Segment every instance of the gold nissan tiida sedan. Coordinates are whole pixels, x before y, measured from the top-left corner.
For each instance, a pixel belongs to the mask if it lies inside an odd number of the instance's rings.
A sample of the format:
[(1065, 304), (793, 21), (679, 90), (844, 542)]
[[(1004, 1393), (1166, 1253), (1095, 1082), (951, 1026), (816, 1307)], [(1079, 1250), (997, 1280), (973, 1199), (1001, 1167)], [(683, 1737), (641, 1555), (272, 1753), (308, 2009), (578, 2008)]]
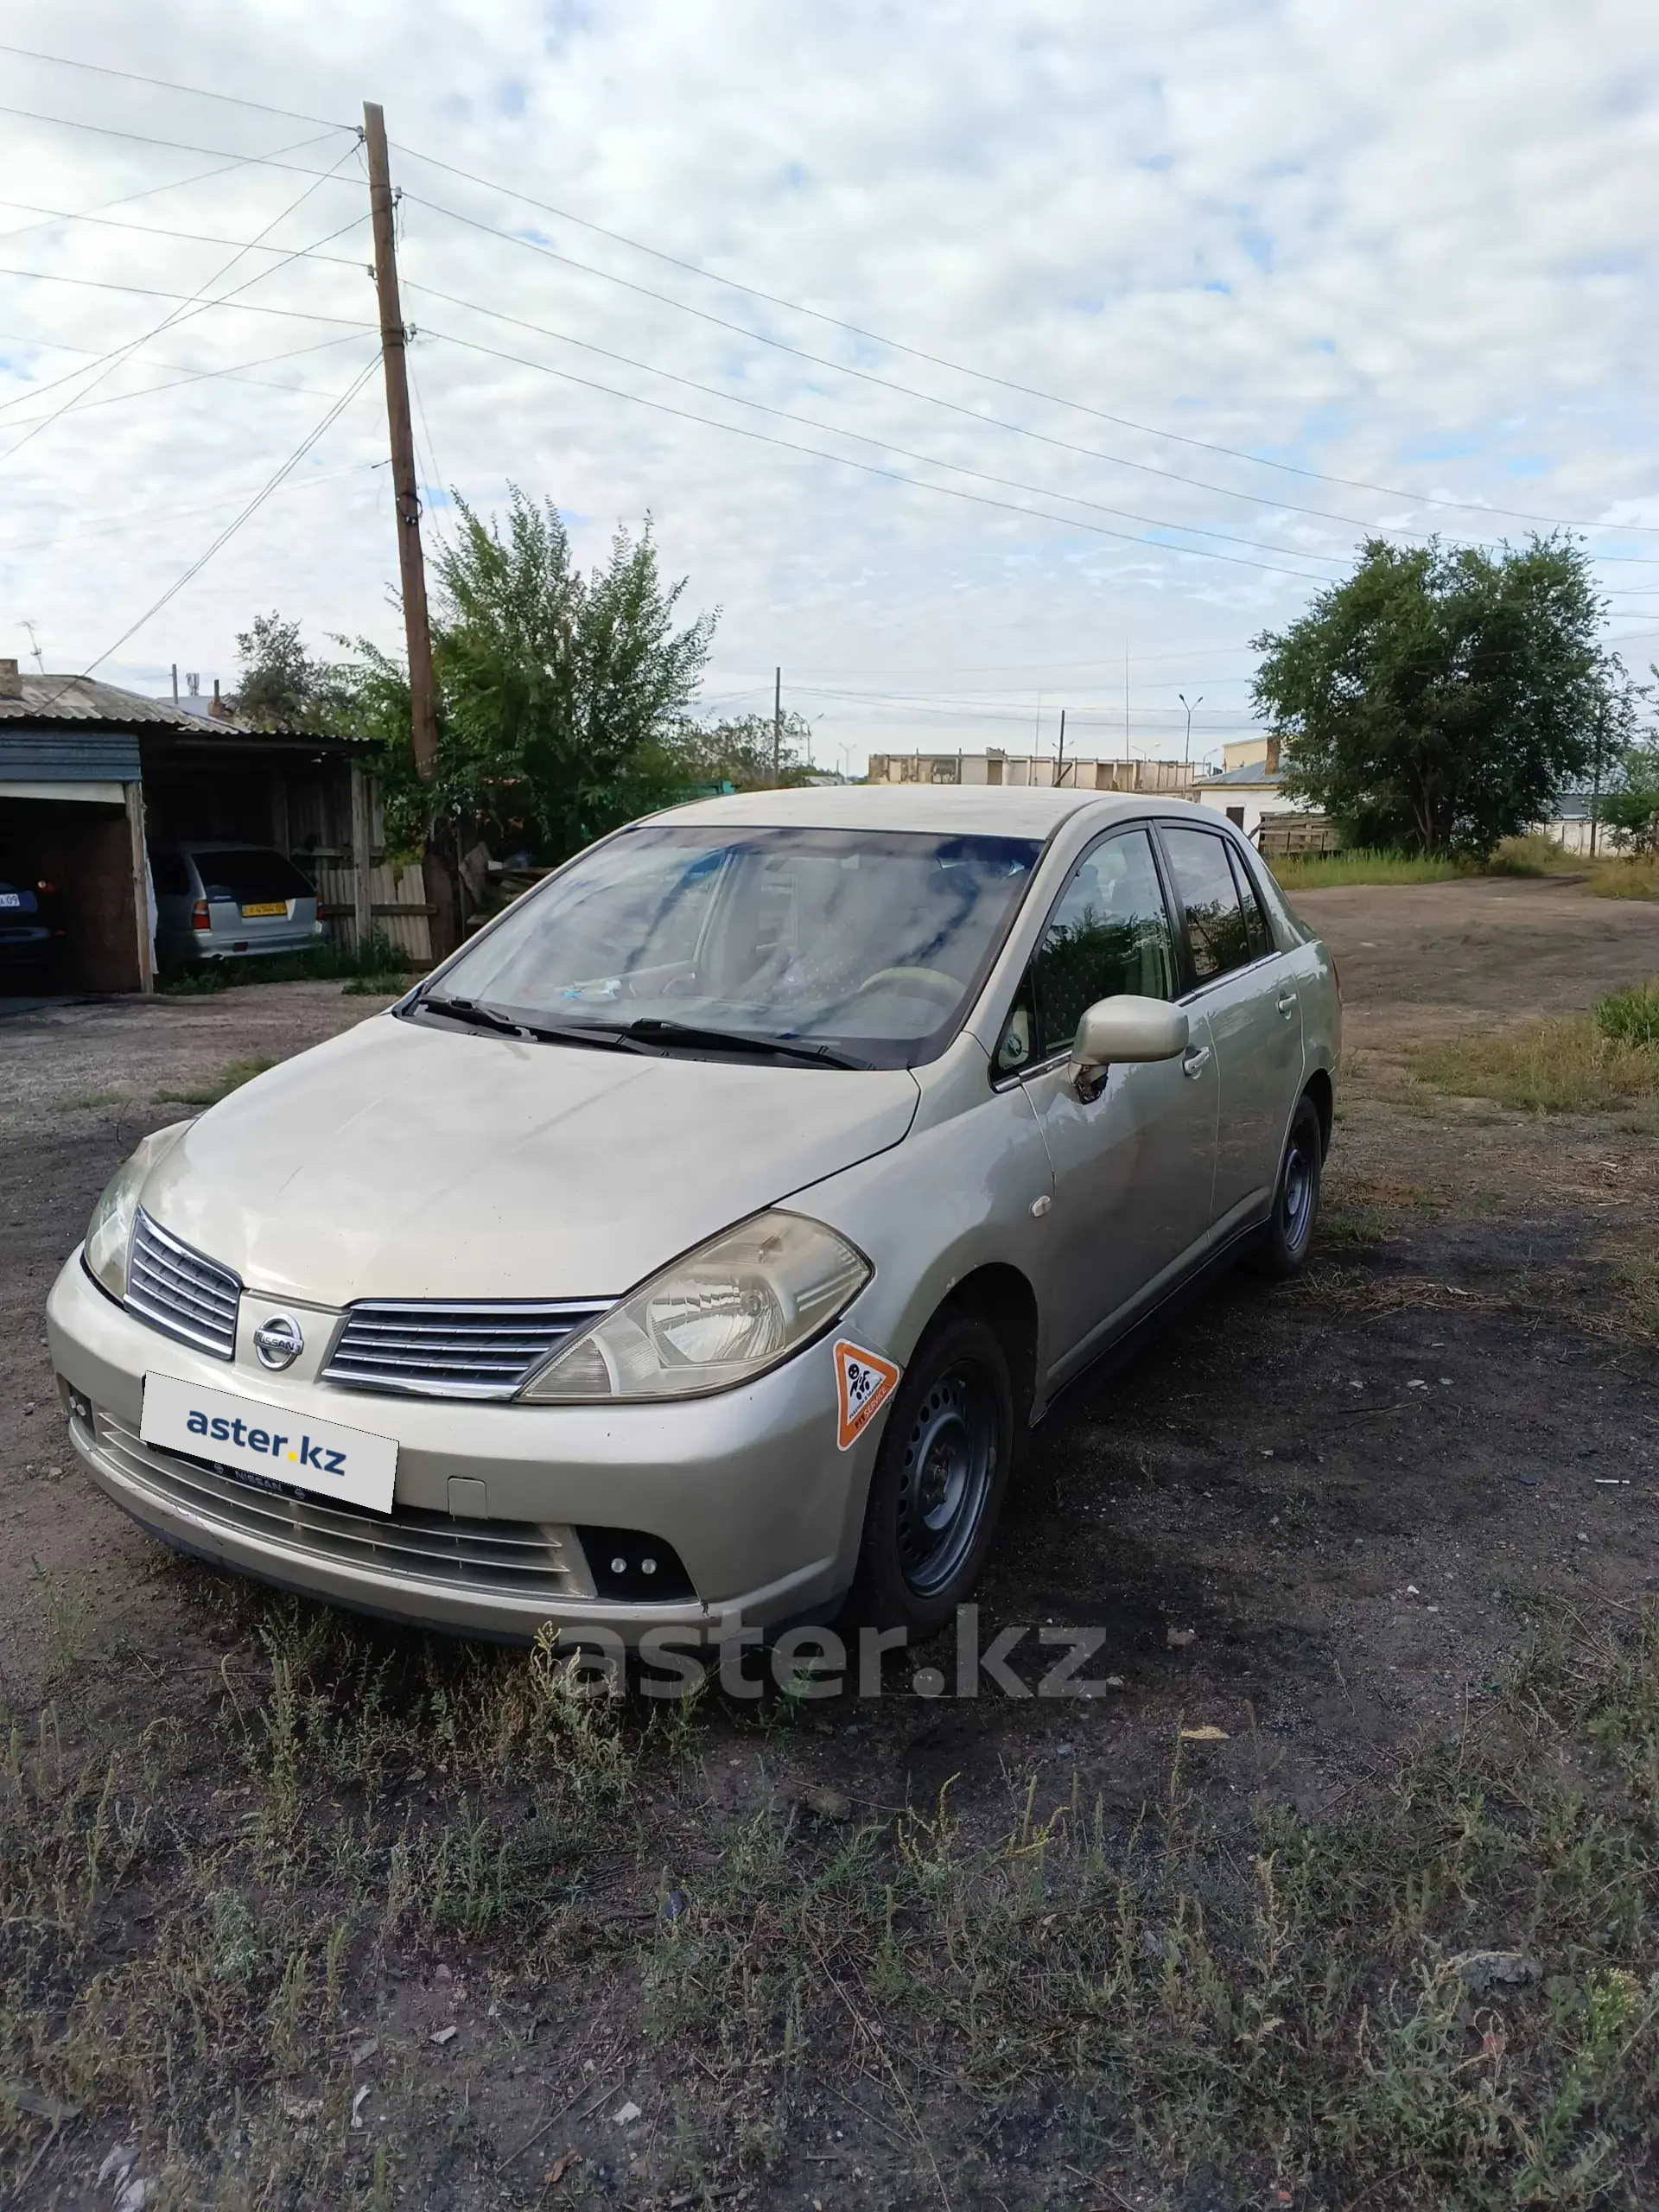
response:
[(1239, 1255), (1281, 1274), (1306, 1261), (1331, 1133), (1341, 1013), (1334, 964), (1230, 823), (1194, 805), (1060, 790), (850, 787), (734, 796), (663, 812), (591, 846), (524, 896), (386, 1012), (263, 1075), (198, 1117), (149, 1135), (111, 1183), (49, 1296), (49, 1338), (73, 1445), (92, 1478), (147, 1529), (185, 1552), (339, 1604), (467, 1634), (712, 1634), (852, 1617), (919, 1635), (940, 1625), (975, 1586), (1027, 1440), (1059, 1397), (1206, 1268)]

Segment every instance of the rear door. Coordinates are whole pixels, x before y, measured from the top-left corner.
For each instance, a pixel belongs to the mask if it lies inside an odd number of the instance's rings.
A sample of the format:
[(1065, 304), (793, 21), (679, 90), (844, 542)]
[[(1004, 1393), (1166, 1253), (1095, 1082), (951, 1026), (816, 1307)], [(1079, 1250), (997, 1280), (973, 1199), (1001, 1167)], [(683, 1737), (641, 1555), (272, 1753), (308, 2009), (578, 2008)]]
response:
[(1186, 964), (1186, 1006), (1206, 1018), (1219, 1070), (1219, 1117), (1212, 1220), (1222, 1231), (1265, 1213), (1271, 1201), (1284, 1137), (1302, 1079), (1303, 1043), (1296, 979), (1285, 956), (1279, 951), (1249, 874), (1223, 831), (1164, 822), (1158, 830), (1179, 906), (1179, 928)]
[(1098, 1096), (1082, 1100), (1066, 1071), (1078, 1018), (1089, 1005), (1123, 992), (1173, 1000), (1182, 981), (1171, 919), (1148, 830), (1138, 826), (1108, 832), (1083, 855), (1061, 891), (997, 1047), (996, 1067), (1020, 1073), (1050, 1154), (1055, 1185), (1039, 1295), (1043, 1313), (1046, 1380), (1057, 1384), (1081, 1367), (1199, 1255), (1210, 1224), (1217, 1128), (1217, 1081), (1203, 1010), (1194, 1010), (1187, 1055), (1166, 1062), (1114, 1065)]

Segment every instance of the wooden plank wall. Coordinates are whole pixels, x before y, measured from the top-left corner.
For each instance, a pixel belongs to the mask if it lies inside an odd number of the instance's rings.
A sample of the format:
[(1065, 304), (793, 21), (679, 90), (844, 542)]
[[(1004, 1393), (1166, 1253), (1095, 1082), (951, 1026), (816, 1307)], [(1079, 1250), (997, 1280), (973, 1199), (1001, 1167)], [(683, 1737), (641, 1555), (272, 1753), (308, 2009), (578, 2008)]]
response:
[[(288, 830), (292, 857), (318, 882), (321, 906), (332, 933), (350, 947), (355, 944), (356, 880), (349, 787), (344, 779), (291, 786), (288, 793)], [(420, 864), (397, 868), (385, 857), (383, 805), (378, 785), (368, 780), (371, 847), (368, 890), (372, 922), (418, 966), (429, 965), (431, 957), (428, 915)]]

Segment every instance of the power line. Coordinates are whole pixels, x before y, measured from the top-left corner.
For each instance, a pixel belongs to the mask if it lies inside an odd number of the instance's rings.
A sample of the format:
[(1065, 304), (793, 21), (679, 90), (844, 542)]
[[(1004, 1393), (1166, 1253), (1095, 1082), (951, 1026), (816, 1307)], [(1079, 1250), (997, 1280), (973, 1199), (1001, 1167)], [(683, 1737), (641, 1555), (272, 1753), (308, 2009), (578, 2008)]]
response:
[[(160, 289), (0, 265), (0, 276), (11, 276), (38, 282), (70, 285), (195, 304), (196, 297)], [(293, 308), (284, 308), (243, 301), (235, 295), (228, 295), (224, 302), (213, 302), (207, 304), (233, 304), (237, 312), (265, 315), (340, 326), (355, 330), (374, 329), (378, 327), (363, 320)], [(261, 276), (275, 273), (268, 269)]]
[(0, 51), (54, 66), (73, 69), (229, 104), (289, 119), (316, 123), (331, 130), (355, 127), (232, 95), (67, 57), (46, 54), (0, 41)]
[[(250, 163), (291, 170), (294, 174), (325, 177), (332, 173), (311, 170), (280, 159), (276, 154), (234, 154), (233, 149), (209, 147), (122, 130), (116, 127), (52, 115), (7, 104), (0, 104), (0, 113), (51, 125), (120, 138), (130, 142), (212, 156), (230, 156), (237, 165)], [(351, 128), (343, 124), (328, 128)]]
[[(72, 346), (62, 340), (45, 339), (31, 334), (0, 333), (0, 341), (82, 354), (85, 358), (80, 367), (48, 383), (32, 386), (0, 404), (0, 412), (26, 404), (109, 358), (108, 353), (95, 353), (92, 349)], [(197, 365), (158, 359), (152, 363), (156, 368), (178, 372), (181, 378), (208, 375), (234, 378), (250, 369), (270, 365), (350, 342), (351, 333), (344, 336), (321, 340), (219, 369), (202, 369)], [(147, 389), (165, 390), (172, 387), (162, 385)]]
[(480, 354), (527, 367), (559, 379), (678, 419), (892, 481), (906, 486), (1077, 530), (1179, 558), (1196, 557), (1288, 576), (1304, 585), (1326, 582), (1306, 572), (1195, 547), (1166, 545), (1076, 518), (1027, 507), (950, 486), (931, 484), (902, 474), (736, 424), (727, 423), (637, 394), (626, 392), (568, 371), (429, 327), (423, 334)]
[[(100, 214), (112, 207), (130, 204), (226, 175), (238, 168), (256, 165), (268, 157), (249, 156), (222, 162), (219, 167), (120, 195), (80, 212), (86, 216)], [(43, 221), (0, 232), (0, 240), (28, 235), (37, 230), (54, 226), (51, 221)], [(295, 152), (320, 142), (314, 137), (278, 149), (279, 153)]]
[[(234, 505), (247, 494), (240, 490), (221, 497), (182, 506), (148, 506), (116, 512), (102, 522), (33, 541), (15, 542), (0, 548), (0, 555), (9, 557), (35, 550), (54, 549), (111, 535), (132, 535), (146, 526), (164, 527), (180, 519), (219, 512)], [(310, 489), (349, 477), (365, 476), (390, 465), (388, 461), (350, 464), (343, 468), (307, 476), (291, 489)]]
[[(1360, 519), (1282, 499), (1268, 501), (1262, 496), (1062, 439), (804, 349), (562, 253), (539, 241), (521, 238), (411, 193), (405, 194), (413, 203), (509, 244), (522, 246), (547, 258), (780, 353), (966, 419), (980, 429), (995, 429), (1072, 454), (1216, 493), (1255, 507), (1271, 504), (1284, 511), (1338, 523), (1353, 529), (1375, 530), (1377, 526)], [(1397, 524), (1394, 534), (1427, 538), (1434, 534)]]
[[(135, 225), (95, 213), (39, 208), (33, 204), (0, 199), (0, 205), (41, 213), (53, 220), (89, 224), (99, 228), (113, 228), (157, 239), (208, 244), (221, 246), (241, 246), (243, 251), (257, 250), (276, 254), (289, 253), (286, 248), (263, 245), (258, 239), (245, 242), (219, 235)], [(289, 258), (303, 258), (345, 267), (359, 268), (362, 265), (350, 257), (327, 255), (310, 248), (288, 254)], [(16, 232), (0, 234), (6, 237), (25, 234)], [(360, 215), (351, 227), (368, 219)]]
[(367, 362), (342, 394), (334, 401), (319, 423), (230, 524), (220, 531), (202, 554), (137, 618), (75, 677), (71, 677), (46, 705), (54, 705), (74, 683), (85, 680), (190, 582), (278, 487), (343, 412), (372, 377), (379, 365), (378, 353)]
[[(252, 241), (238, 245), (230, 259), (199, 286), (190, 300), (195, 311), (227, 303), (236, 294), (274, 274), (299, 257), (303, 249), (283, 251), (283, 257), (270, 267), (256, 273), (231, 293), (209, 298), (210, 289), (227, 276), (245, 254), (259, 248), (266, 236), (295, 214), (318, 188), (313, 181), (288, 206), (271, 219)], [(54, 411), (37, 420), (0, 459), (2, 465), (83, 400), (86, 393), (134, 356), (150, 340), (185, 320), (191, 308), (175, 308), (158, 323), (97, 364), (92, 384), (66, 398)], [(348, 158), (353, 149), (347, 149), (335, 165), (336, 170)]]
[[(353, 334), (321, 342), (317, 346), (297, 348), (251, 362), (221, 367), (184, 370), (163, 381), (130, 391), (113, 393), (77, 404), (76, 412), (85, 412), (175, 391), (202, 381), (223, 380), (244, 383), (258, 389), (296, 395), (330, 397), (322, 388), (259, 378), (246, 374), (252, 368), (291, 359), (327, 347), (352, 342)], [(22, 422), (45, 422), (56, 418), (51, 416), (16, 418)]]
[[(1599, 530), (1631, 529), (1648, 534), (1659, 533), (1659, 525), (1614, 525), (1441, 498), (1363, 480), (1355, 480), (1268, 458), (1212, 441), (1205, 440), (1148, 425), (979, 369), (972, 368), (797, 302), (712, 272), (518, 190), (482, 177), (410, 147), (398, 149), (434, 168), (543, 212), (710, 283), (791, 312), (806, 316), (860, 339), (1025, 397), (1082, 414), (1135, 432), (1314, 481), (1363, 490), (1421, 506), (1438, 507), (1561, 527)], [(502, 231), (423, 199), (419, 203), (517, 244), (550, 253), (553, 258), (569, 260), (534, 242)], [(692, 315), (703, 315), (703, 311), (652, 292), (650, 296)], [(751, 330), (743, 334), (758, 342), (779, 346), (784, 351), (798, 351)], [(826, 362), (822, 365), (842, 369), (847, 374), (861, 374), (839, 363)], [(629, 280), (609, 276), (608, 281), (626, 284)], [(743, 327), (727, 323), (723, 327), (739, 330)], [(588, 264), (571, 262), (570, 265), (586, 268)], [(707, 316), (708, 321), (721, 321), (721, 317)], [(591, 270), (594, 274), (606, 276), (607, 272)]]
[(1190, 524), (1126, 511), (1071, 493), (1001, 476), (900, 446), (890, 439), (874, 436), (750, 398), (492, 308), (411, 282), (405, 289), (600, 356), (715, 398), (828, 435), (848, 438), (917, 462), (1008, 489), (1016, 489), (1044, 499), (1058, 499), (1155, 529), (1183, 531), (1286, 556), (1338, 563), (1346, 556), (1306, 552)]

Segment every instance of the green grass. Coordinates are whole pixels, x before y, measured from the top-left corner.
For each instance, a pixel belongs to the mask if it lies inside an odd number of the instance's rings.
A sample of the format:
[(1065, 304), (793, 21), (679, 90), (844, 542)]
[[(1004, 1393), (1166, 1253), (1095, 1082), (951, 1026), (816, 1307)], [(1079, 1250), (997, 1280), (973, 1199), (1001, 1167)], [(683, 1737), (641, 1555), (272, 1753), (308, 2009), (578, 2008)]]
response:
[(1376, 884), (1425, 884), (1452, 880), (1465, 872), (1456, 861), (1414, 856), (1401, 852), (1356, 849), (1331, 855), (1273, 858), (1268, 862), (1280, 885), (1287, 892)]
[(1268, 863), (1282, 887), (1288, 892), (1363, 885), (1425, 884), (1482, 876), (1537, 878), (1583, 871), (1586, 862), (1579, 856), (1563, 852), (1547, 837), (1535, 834), (1506, 839), (1482, 862), (1444, 857), (1426, 857), (1394, 850), (1349, 850), (1332, 855), (1270, 859)]
[(1538, 1113), (1604, 1112), (1659, 1092), (1659, 1055), (1650, 1048), (1613, 1039), (1601, 1033), (1593, 1016), (1551, 1019), (1503, 1033), (1479, 1032), (1409, 1050), (1406, 1058), (1413, 1077), (1433, 1090), (1456, 1096), (1490, 1099), (1511, 1109)]
[[(497, 2166), (461, 2091), (486, 2063), (570, 2064), (582, 2097), (590, 2005), (631, 2045), (649, 2037), (676, 2107), (626, 2191), (639, 2204), (761, 2187), (804, 2128), (846, 2125), (849, 2155), (887, 2159), (895, 2186), (857, 2201), (974, 2204), (988, 2150), (1023, 2145), (1035, 2202), (1358, 2205), (1372, 2212), (1633, 2211), (1652, 2203), (1659, 2126), (1659, 1613), (1638, 1610), (1548, 1636), (1508, 1680), (1476, 1697), (1456, 1738), (1427, 1741), (1326, 1819), (1272, 1805), (1261, 1747), (1172, 1745), (1165, 1782), (1139, 1811), (1085, 1798), (969, 1824), (948, 1783), (935, 1802), (861, 1820), (772, 1802), (734, 1816), (711, 1802), (697, 1751), (721, 1716), (582, 1698), (550, 1649), (507, 1655), (389, 1635), (324, 1611), (202, 1585), (248, 1622), (195, 1707), (162, 1674), (115, 1742), (74, 1749), (53, 1707), (13, 1728), (0, 1812), (0, 2158), (60, 2186), (111, 2143), (139, 2133), (163, 2204), (330, 2206), (365, 2201), (454, 2202), (462, 2158), (478, 2204), (534, 2200), (537, 2172)], [(417, 2005), (440, 1958), (472, 1982), (461, 2045), (435, 2053)], [(372, 2137), (352, 2131), (353, 2082), (372, 2079)], [(753, 1740), (797, 1723), (755, 1710), (728, 1716)], [(1122, 2189), (1073, 2196), (1071, 2179), (1111, 2163)], [(349, 2056), (367, 2025), (382, 2046), (368, 2072)], [(1266, 1808), (1247, 1815), (1210, 1762)]]
[(1629, 987), (1605, 995), (1593, 1010), (1596, 1026), (1601, 1035), (1616, 1043), (1659, 1048), (1659, 977), (1643, 985)]
[(277, 1064), (269, 1058), (251, 1057), (232, 1060), (208, 1085), (190, 1090), (165, 1090), (156, 1094), (157, 1103), (178, 1103), (205, 1109), (216, 1103), (245, 1084)]
[(1651, 855), (1599, 859), (1591, 864), (1591, 876), (1587, 888), (1593, 895), (1619, 899), (1659, 899), (1659, 855)]

